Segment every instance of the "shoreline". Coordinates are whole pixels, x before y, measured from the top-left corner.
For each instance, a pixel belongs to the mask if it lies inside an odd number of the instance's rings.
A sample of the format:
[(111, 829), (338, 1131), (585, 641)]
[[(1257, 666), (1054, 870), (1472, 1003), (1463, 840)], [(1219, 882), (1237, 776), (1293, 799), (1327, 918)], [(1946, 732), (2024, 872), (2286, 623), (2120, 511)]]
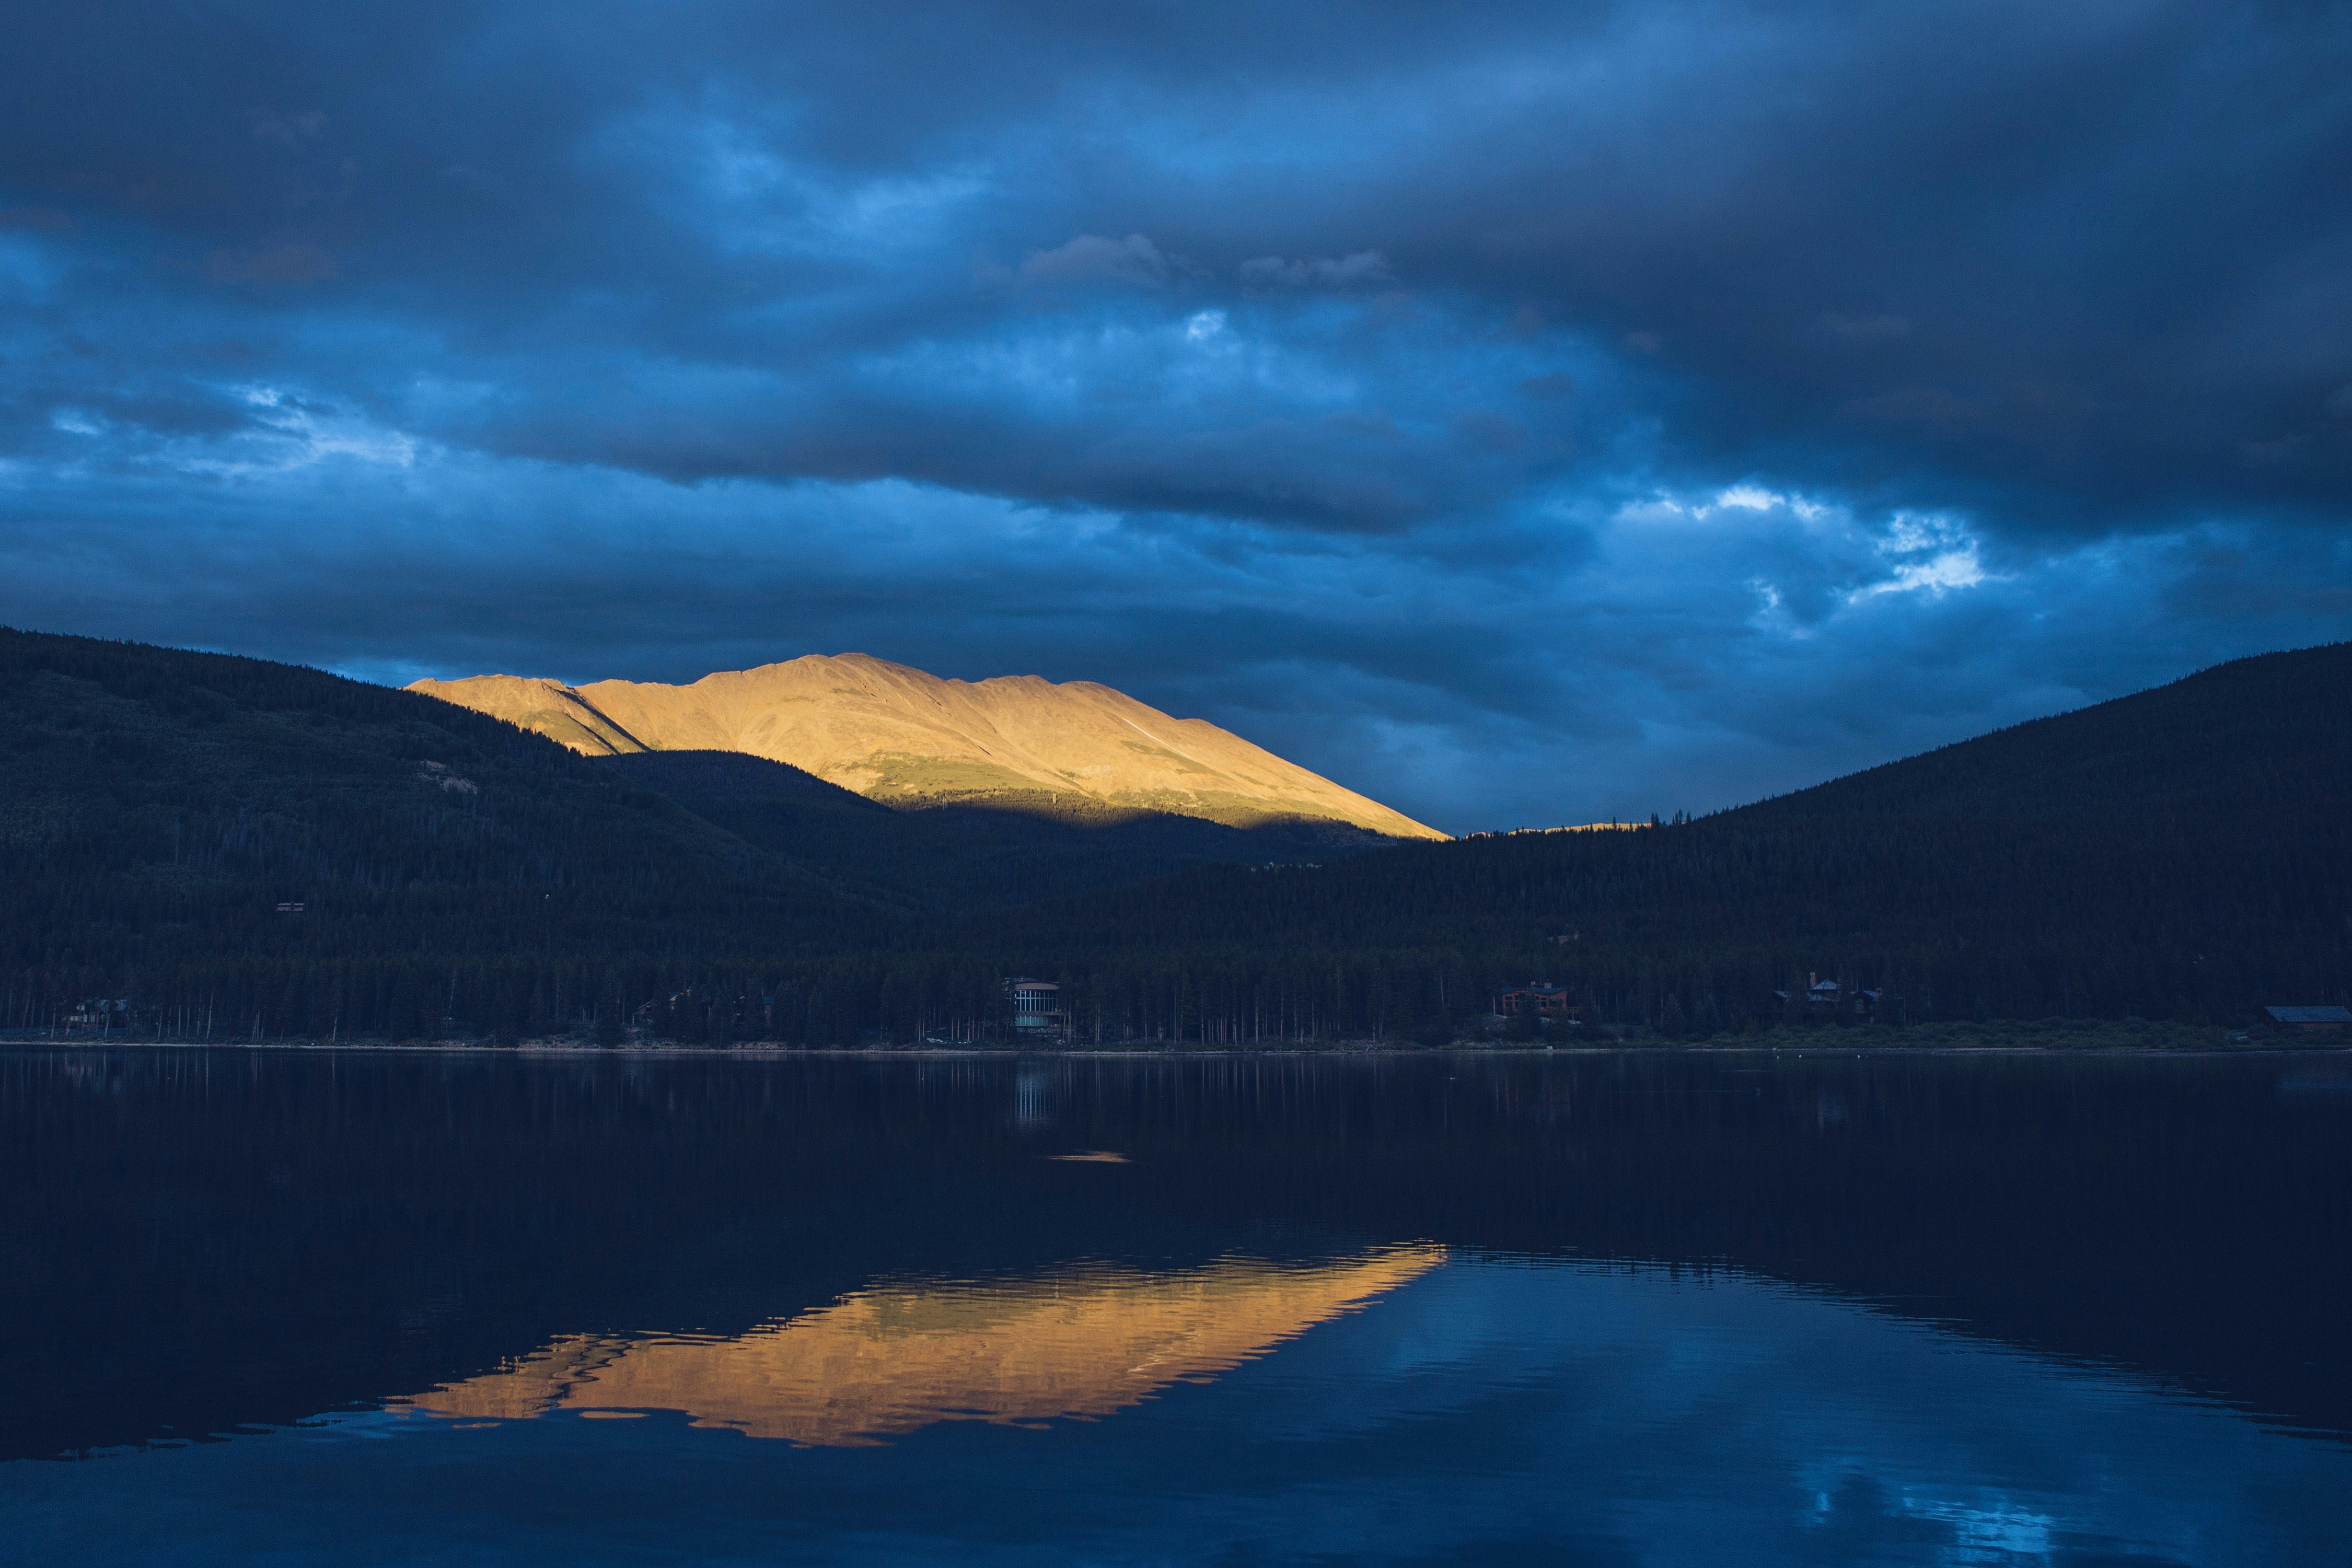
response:
[(1185, 1046), (1024, 1047), (1016, 1046), (815, 1047), (760, 1043), (722, 1046), (635, 1043), (614, 1046), (528, 1040), (510, 1045), (446, 1041), (232, 1041), (69, 1039), (0, 1035), (0, 1050), (112, 1051), (116, 1050), (488, 1056), (578, 1061), (635, 1061), (690, 1058), (775, 1061), (885, 1061), (1270, 1059), (1564, 1058), (1635, 1054), (1776, 1056), (2067, 1056), (2191, 1058), (2336, 1054), (2352, 1051), (2352, 1040), (2337, 1043), (2282, 1041), (2196, 1046), (2016, 1043), (1929, 1044), (1802, 1042), (1742, 1044), (1641, 1042), (1560, 1046), (1459, 1043), (1441, 1047), (1362, 1043), (1255, 1048)]

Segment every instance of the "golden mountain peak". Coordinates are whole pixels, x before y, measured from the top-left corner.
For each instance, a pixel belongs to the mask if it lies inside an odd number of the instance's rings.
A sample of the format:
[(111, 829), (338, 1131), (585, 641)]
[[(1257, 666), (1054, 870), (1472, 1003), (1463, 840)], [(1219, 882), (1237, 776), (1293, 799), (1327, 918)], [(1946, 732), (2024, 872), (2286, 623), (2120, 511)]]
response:
[(1394, 837), (1442, 839), (1444, 835), (1201, 719), (1177, 719), (1104, 685), (1015, 674), (967, 683), (856, 653), (807, 656), (741, 671), (713, 673), (686, 686), (606, 679), (574, 688), (549, 679), (495, 674), (446, 682), (420, 680), (408, 688), (530, 728), (585, 755), (611, 755), (646, 750), (723, 750), (779, 760), (887, 804), (913, 806), (1040, 798), (1094, 810), (1167, 812), (1244, 826), (1282, 817), (1330, 820)]

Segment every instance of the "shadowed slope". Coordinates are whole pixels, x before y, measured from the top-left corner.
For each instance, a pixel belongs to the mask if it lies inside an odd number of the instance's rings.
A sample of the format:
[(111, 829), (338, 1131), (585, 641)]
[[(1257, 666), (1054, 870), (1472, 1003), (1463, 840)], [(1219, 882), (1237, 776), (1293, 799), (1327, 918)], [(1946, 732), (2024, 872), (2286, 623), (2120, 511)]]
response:
[(2029, 721), (1740, 809), (1731, 815), (1748, 822), (1861, 817), (1997, 821), (2114, 819), (2119, 814), (2164, 824), (2183, 835), (2233, 831), (2230, 821), (2258, 809), (2337, 817), (2347, 778), (2352, 778), (2352, 642), (2233, 660), (2159, 686), (2054, 716)]
[[(551, 962), (584, 967), (593, 987), (615, 962), (772, 953), (797, 943), (880, 939), (898, 929), (897, 912), (855, 897), (610, 769), (480, 714), (313, 670), (237, 657), (0, 630), (0, 992), (13, 999), (9, 1023), (47, 1022), (80, 996), (125, 991), (184, 1031), (246, 1037), (372, 1027), (420, 1035), (451, 1013), (492, 1030), (528, 998)], [(562, 1010), (585, 1008), (575, 986)]]
[[(1278, 880), (1223, 868), (1195, 868), (1172, 880), (1037, 906), (988, 929), (1055, 953), (1245, 949), (1252, 954), (1386, 951), (1428, 967), (1411, 1005), (1419, 1017), (1444, 1019), (1453, 1002), (1427, 950), (1442, 942), (1501, 956), (1521, 976), (1554, 980), (1596, 1016), (1705, 1033), (1763, 1017), (1808, 1016), (1803, 991), (1814, 976), (1899, 997), (1910, 1020), (2063, 1016), (2252, 1021), (2262, 1004), (2339, 1002), (2352, 968), (2352, 817), (2343, 807), (2352, 768), (2352, 643), (2234, 661), (2165, 686), (1982, 737), (1775, 800), (1643, 831), (1518, 833), (1434, 845), (1398, 845)], [(1384, 1027), (1402, 1011), (1391, 992)]]
[(1180, 814), (1244, 827), (1284, 817), (1341, 821), (1395, 838), (1439, 839), (1444, 835), (1200, 719), (1176, 719), (1104, 685), (1083, 682), (1056, 685), (1031, 675), (970, 682), (949, 680), (860, 654), (807, 657), (748, 671), (714, 674), (686, 687), (606, 680), (574, 689), (549, 681), (499, 675), (415, 684), (410, 689), (513, 721), (584, 753), (615, 755), (645, 750), (731, 750), (787, 763), (869, 798), (906, 807), (957, 803)]
[(732, 751), (636, 752), (602, 758), (593, 765), (661, 794), (708, 822), (846, 886), (870, 890), (892, 901), (956, 911), (1018, 905), (1044, 898), (1141, 882), (1202, 862), (1260, 865), (1318, 862), (1390, 841), (1366, 830), (1328, 819), (1282, 819), (1244, 829), (1190, 816), (1078, 810), (1037, 791), (1015, 806), (953, 804), (919, 811), (894, 810), (786, 764)]

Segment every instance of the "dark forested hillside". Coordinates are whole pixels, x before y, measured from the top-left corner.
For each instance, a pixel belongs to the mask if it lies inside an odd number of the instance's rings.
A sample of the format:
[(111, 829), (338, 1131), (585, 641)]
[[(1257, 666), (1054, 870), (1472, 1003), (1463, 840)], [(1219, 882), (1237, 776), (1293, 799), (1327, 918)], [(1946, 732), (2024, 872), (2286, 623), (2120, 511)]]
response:
[(1350, 825), (1326, 820), (1276, 821), (1245, 830), (1199, 818), (1084, 807), (1041, 792), (1024, 804), (896, 810), (783, 764), (731, 751), (640, 752), (595, 759), (593, 765), (662, 794), (742, 840), (894, 903), (930, 910), (973, 913), (1148, 880), (1198, 863), (1259, 864), (1322, 861), (1391, 841)]
[(1837, 981), (1850, 1012), (1854, 992), (1877, 989), (1886, 1015), (1918, 1019), (2073, 1016), (2242, 1020), (2268, 1001), (2342, 1001), (2352, 988), (2352, 643), (2232, 662), (2166, 687), (2000, 732), (1745, 809), (1631, 832), (1512, 834), (1390, 849), (1312, 872), (1210, 873), (1026, 912), (1004, 935), (1114, 970), (1147, 954), (1194, 975), (1206, 1009), (1253, 1017), (1262, 995), (1305, 992), (1311, 1009), (1344, 1013), (1352, 1030), (1443, 1030), (1491, 986), (1539, 977), (1565, 986), (1591, 1016), (1698, 1033), (1812, 1012), (1801, 996), (1815, 975)]
[(216, 1037), (373, 1030), (424, 1034), (453, 1016), (488, 1031), (588, 1007), (621, 970), (686, 962), (733, 962), (881, 937), (891, 912), (843, 892), (539, 737), (425, 697), (261, 661), (0, 630), (0, 974), (8, 1026), (49, 1022), (91, 996), (132, 1001), (144, 1021)]
[[(941, 912), (988, 908), (1152, 876), (1202, 860), (1307, 859), (1381, 840), (1340, 824), (1311, 823), (1244, 831), (1191, 819), (973, 810), (895, 811), (779, 763), (717, 752), (586, 759), (513, 725), (427, 697), (259, 660), (0, 630), (0, 1030), (61, 1027), (94, 999), (128, 1004), (97, 1026), (220, 1039), (295, 1035), (509, 1036), (584, 1028), (612, 1036), (646, 1009), (652, 1027), (701, 1036), (775, 1030), (775, 998), (795, 999), (793, 1032), (852, 1040), (876, 1018), (890, 955), (942, 947)], [(966, 956), (950, 961), (971, 1018), (985, 1010), (995, 979)]]
[(1743, 821), (1862, 816), (1992, 821), (2134, 820), (2189, 838), (2221, 819), (2265, 810), (2324, 810), (2344, 800), (2352, 768), (2352, 643), (2235, 660), (2166, 685), (2051, 718), (2029, 722), (1731, 812)]
[[(2011, 729), (1743, 809), (1633, 831), (1527, 833), (1363, 849), (1307, 827), (1244, 832), (1194, 821), (888, 810), (785, 766), (729, 754), (677, 753), (591, 759), (468, 710), (289, 665), (0, 631), (0, 1028), (59, 1027), (89, 998), (125, 1000), (124, 1024), (174, 1035), (588, 1036), (839, 1042), (991, 1037), (1010, 973), (1059, 978), (1077, 1038), (1247, 1044), (1370, 1038), (1444, 1040), (1477, 1026), (1496, 989), (1542, 979), (1563, 987), (1583, 1019), (1696, 1037), (1780, 1022), (2070, 1017), (2244, 1022), (2262, 1003), (2343, 1001), (2352, 988), (2352, 643), (2236, 662), (2160, 689)], [(1815, 976), (1838, 985), (1834, 1007), (1807, 998)]]

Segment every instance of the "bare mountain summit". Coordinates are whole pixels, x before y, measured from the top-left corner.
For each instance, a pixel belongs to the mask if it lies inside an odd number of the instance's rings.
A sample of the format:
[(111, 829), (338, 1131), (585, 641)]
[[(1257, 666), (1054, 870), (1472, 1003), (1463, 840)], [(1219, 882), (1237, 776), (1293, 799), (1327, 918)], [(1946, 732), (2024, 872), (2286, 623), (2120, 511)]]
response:
[(1179, 814), (1244, 827), (1284, 817), (1336, 821), (1390, 836), (1436, 839), (1445, 836), (1200, 719), (1176, 719), (1102, 685), (1013, 675), (968, 684), (856, 653), (804, 657), (743, 672), (716, 673), (685, 686), (607, 680), (573, 688), (551, 680), (500, 675), (414, 683), (410, 689), (505, 719), (590, 755), (687, 750), (730, 750), (782, 762), (891, 805), (980, 804)]

